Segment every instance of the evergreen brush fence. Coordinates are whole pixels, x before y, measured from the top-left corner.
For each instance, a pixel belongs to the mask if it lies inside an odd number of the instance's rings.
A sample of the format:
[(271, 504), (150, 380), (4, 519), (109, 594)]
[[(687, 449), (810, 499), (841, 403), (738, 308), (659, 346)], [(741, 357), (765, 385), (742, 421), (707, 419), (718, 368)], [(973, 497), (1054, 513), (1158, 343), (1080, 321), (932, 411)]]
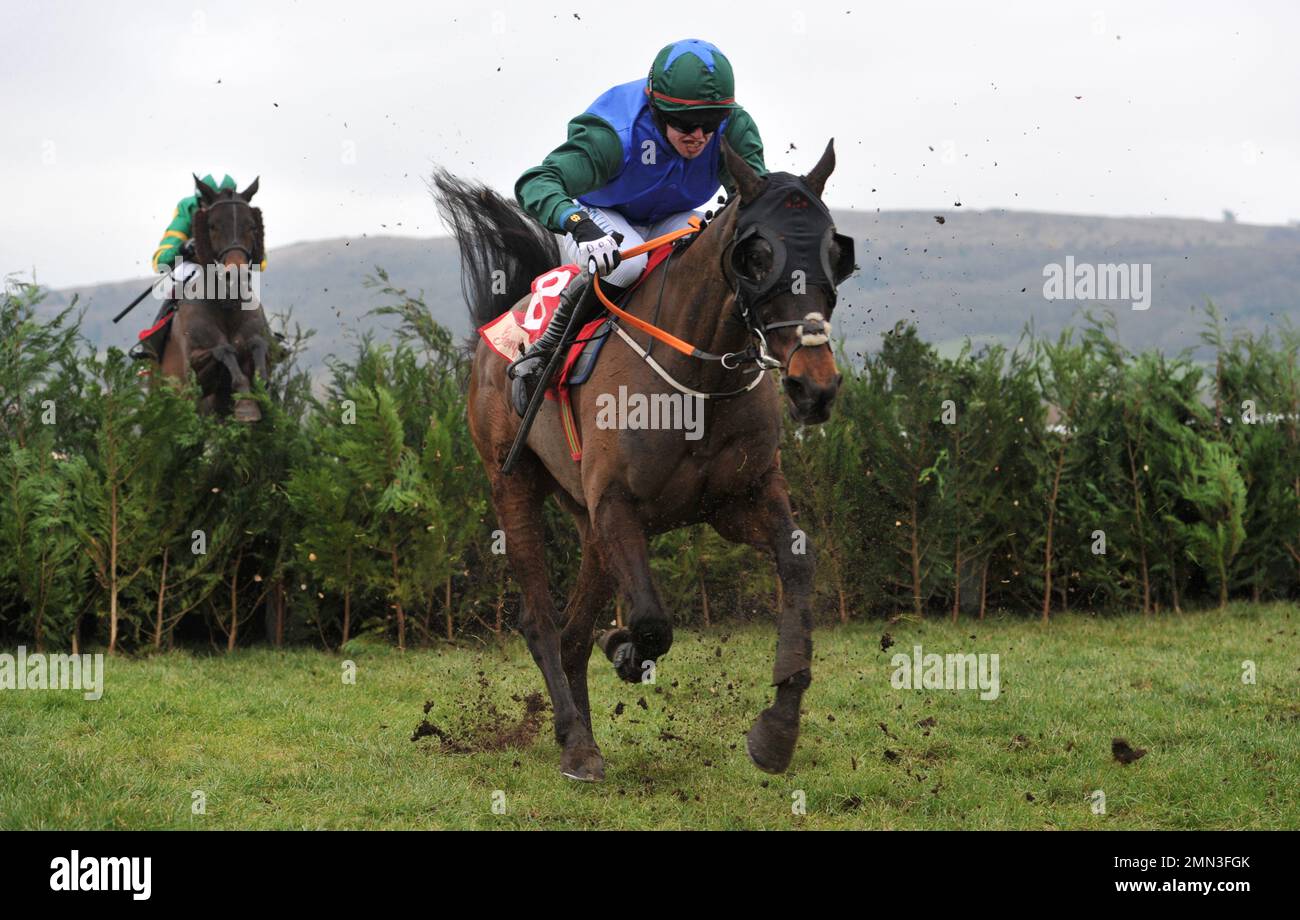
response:
[[(391, 345), (363, 338), (349, 358), (333, 358), (317, 391), (292, 356), (310, 335), (295, 331), (262, 399), (265, 419), (252, 426), (197, 416), (191, 394), (149, 384), (117, 348), (98, 355), (79, 335), (76, 307), (36, 318), (42, 290), (10, 280), (0, 309), (0, 643), (64, 649), (95, 642), (116, 651), (204, 641), (227, 651), (253, 639), (337, 646), (373, 635), (405, 647), (503, 627), (515, 618), (515, 602), (483, 475), (465, 423), (466, 355), (420, 300), (390, 286), (379, 273), (400, 333)], [(979, 617), (996, 608), (1047, 618), (1055, 611), (1140, 609), (1147, 613), (1300, 595), (1300, 333), (1289, 324), (1260, 336), (1229, 334), (1211, 306), (1204, 333), (1210, 362), (1124, 350), (1106, 319), (1048, 341), (1027, 332), (1015, 349), (993, 347), (944, 359), (905, 325), (885, 335), (880, 351), (855, 364), (841, 354), (843, 383), (831, 422), (813, 429), (788, 428), (781, 454), (801, 526), (818, 555), (819, 612), (840, 621), (880, 615)], [(678, 623), (765, 615), (778, 591), (773, 570), (751, 550), (727, 544), (705, 527), (657, 537), (653, 555), (661, 589)], [(578, 547), (570, 521), (552, 505), (548, 511), (554, 591), (565, 592), (576, 573)]]

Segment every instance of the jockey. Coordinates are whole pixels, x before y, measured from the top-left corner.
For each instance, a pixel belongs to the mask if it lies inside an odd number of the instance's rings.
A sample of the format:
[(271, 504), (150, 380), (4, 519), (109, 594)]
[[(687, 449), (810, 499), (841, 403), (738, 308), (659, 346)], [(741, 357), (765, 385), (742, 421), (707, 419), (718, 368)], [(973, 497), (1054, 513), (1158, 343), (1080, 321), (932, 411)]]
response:
[[(751, 116), (735, 102), (733, 68), (716, 45), (697, 39), (687, 39), (665, 46), (655, 58), (648, 78), (612, 87), (568, 123), (568, 140), (520, 177), (514, 190), (524, 210), (549, 229), (565, 234), (560, 241), (563, 258), (585, 269), (593, 257), (605, 291), (612, 299), (636, 281), (648, 260), (646, 254), (620, 262), (618, 250), (686, 226), (695, 209), (712, 199), (720, 185), (733, 194), (736, 185), (724, 165), (720, 143), (722, 138), (761, 175), (766, 174), (761, 137)], [(541, 338), (510, 366), (511, 377), (522, 377), (530, 395), (546, 364), (545, 355), (557, 346), (582, 290), (563, 300)]]
[[(197, 192), (178, 203), (168, 226), (152, 258), (152, 269), (159, 274), (171, 270), (171, 281), (163, 282), (170, 295), (163, 300), (154, 323), (155, 327), (175, 306), (178, 293), (185, 281), (202, 267), (184, 258), (193, 253), (189, 244), (194, 214), (198, 210), (200, 200)], [(131, 350), (131, 358), (159, 361), (167, 338), (168, 323), (140, 342)], [(219, 185), (210, 174), (203, 177), (203, 183), (217, 190), (236, 190), (236, 181), (226, 173)], [(260, 267), (265, 270), (265, 259)]]

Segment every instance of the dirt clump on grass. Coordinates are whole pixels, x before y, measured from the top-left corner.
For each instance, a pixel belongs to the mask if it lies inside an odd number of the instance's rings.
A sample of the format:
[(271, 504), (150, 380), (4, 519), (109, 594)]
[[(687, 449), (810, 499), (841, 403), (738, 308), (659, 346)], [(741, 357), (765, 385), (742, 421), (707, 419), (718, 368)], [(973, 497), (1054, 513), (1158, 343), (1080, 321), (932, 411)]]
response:
[[(424, 717), (410, 736), (413, 743), (431, 737), (438, 740), (437, 749), (445, 753), (462, 754), (496, 752), (530, 746), (541, 730), (549, 704), (540, 692), (531, 692), (522, 697), (515, 695), (511, 698), (522, 705), (522, 713), (516, 716), (503, 712), (488, 695), (490, 684), (480, 672), (479, 683), (480, 692), (473, 704), (461, 703), (455, 720), (443, 727)], [(431, 701), (424, 708), (426, 717), (433, 707)], [(426, 745), (425, 750), (433, 750), (432, 746)]]
[(1112, 755), (1115, 760), (1126, 765), (1134, 762), (1148, 753), (1146, 749), (1132, 747), (1126, 739), (1117, 737), (1112, 740)]

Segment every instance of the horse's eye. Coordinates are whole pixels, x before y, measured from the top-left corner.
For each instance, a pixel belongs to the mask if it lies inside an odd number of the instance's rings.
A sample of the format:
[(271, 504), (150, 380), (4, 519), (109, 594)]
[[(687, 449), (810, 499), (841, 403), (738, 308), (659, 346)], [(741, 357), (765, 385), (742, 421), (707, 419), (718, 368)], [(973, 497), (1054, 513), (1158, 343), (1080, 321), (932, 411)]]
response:
[(751, 278), (761, 278), (772, 267), (772, 249), (768, 242), (760, 239), (748, 248), (744, 255), (743, 261), (745, 272)]

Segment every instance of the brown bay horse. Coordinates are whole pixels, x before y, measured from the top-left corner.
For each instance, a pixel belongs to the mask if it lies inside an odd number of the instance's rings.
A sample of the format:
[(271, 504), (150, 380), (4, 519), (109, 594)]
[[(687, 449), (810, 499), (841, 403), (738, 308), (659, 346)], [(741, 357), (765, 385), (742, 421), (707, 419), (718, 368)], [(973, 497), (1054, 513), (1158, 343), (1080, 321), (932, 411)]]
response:
[(244, 297), (236, 283), (213, 285), (211, 268), (221, 268), (232, 281), (243, 271), (245, 279), (265, 259), (264, 234), (261, 211), (248, 204), (258, 188), (258, 179), (242, 192), (215, 189), (194, 177), (201, 203), (193, 218), (192, 237), (195, 262), (208, 279), (199, 295), (177, 295), (177, 307), (161, 360), (162, 377), (184, 382), (193, 371), (201, 388), (200, 410), (225, 415), (230, 414), (241, 423), (261, 420), (261, 409), (251, 395), (253, 379), (266, 380), (273, 338), (260, 301)]
[[(722, 398), (705, 398), (702, 435), (690, 440), (679, 430), (600, 426), (596, 420), (598, 398), (625, 387), (629, 393), (672, 394), (675, 388), (625, 341), (608, 342), (592, 375), (571, 396), (583, 443), (581, 462), (571, 460), (555, 401), (545, 402), (511, 475), (500, 470), (521, 421), (510, 404), (505, 360), (479, 340), (470, 375), (467, 412), (470, 430), (485, 467), (511, 570), (522, 588), (521, 631), (542, 674), (552, 702), (563, 775), (580, 780), (603, 780), (604, 761), (592, 733), (587, 681), (588, 659), (597, 640), (622, 679), (636, 682), (672, 645), (672, 624), (652, 578), (647, 537), (704, 521), (729, 541), (755, 546), (773, 555), (783, 589), (774, 672), (775, 703), (761, 713), (746, 736), (748, 756), (760, 769), (776, 773), (788, 768), (798, 738), (801, 697), (811, 681), (813, 556), (796, 527), (778, 453), (783, 403), (797, 422), (815, 424), (827, 419), (840, 379), (828, 339), (836, 286), (854, 270), (852, 240), (837, 234), (820, 196), (834, 167), (833, 141), (807, 177), (775, 172), (761, 178), (724, 144), (726, 162), (739, 194), (623, 304), (625, 311), (698, 348), (695, 357), (654, 344), (651, 355), (666, 374), (692, 390)], [(555, 237), (500, 195), (439, 170), (433, 179), (439, 211), (457, 236), (462, 259), (462, 286), (477, 327), (527, 298), (530, 280), (561, 263)], [(544, 563), (543, 502), (550, 493), (572, 514), (581, 536), (582, 552), (577, 584), (562, 614), (553, 603)], [(627, 628), (594, 635), (594, 627), (617, 589), (627, 601)], [(651, 336), (624, 323), (624, 329), (644, 350)], [(780, 389), (768, 368), (781, 368)]]

